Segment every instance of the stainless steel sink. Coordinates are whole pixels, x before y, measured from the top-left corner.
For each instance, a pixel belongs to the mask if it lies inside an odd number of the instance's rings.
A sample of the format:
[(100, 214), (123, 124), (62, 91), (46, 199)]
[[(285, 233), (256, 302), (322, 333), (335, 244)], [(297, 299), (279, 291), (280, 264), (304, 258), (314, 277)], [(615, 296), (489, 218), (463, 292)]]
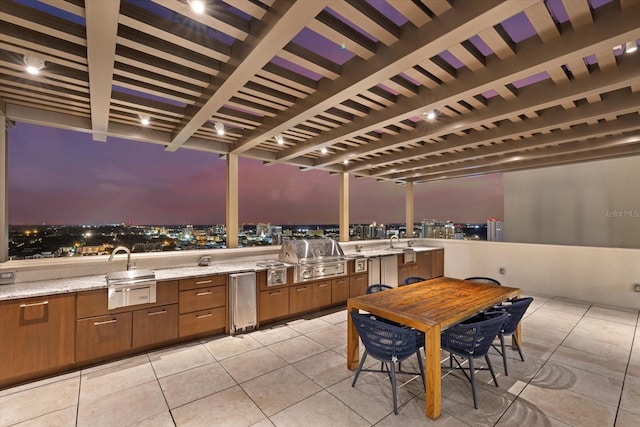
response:
[(108, 291), (108, 310), (122, 307), (156, 302), (156, 280), (155, 273), (150, 270), (128, 270), (110, 273), (106, 276)]

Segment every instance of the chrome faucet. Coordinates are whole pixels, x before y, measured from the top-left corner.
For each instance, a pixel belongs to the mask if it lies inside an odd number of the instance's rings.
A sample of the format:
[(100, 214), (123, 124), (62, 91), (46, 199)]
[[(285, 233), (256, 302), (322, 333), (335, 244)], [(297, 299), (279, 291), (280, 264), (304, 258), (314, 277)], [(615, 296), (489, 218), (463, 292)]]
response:
[(397, 240), (398, 244), (400, 243), (400, 240), (398, 236), (396, 235), (392, 235), (390, 238), (390, 248), (392, 248), (394, 247), (393, 244), (394, 239)]
[(131, 255), (130, 251), (127, 247), (121, 246), (117, 246), (112, 252), (108, 260), (109, 261), (111, 261), (116, 253), (120, 251), (125, 251), (127, 254), (127, 270), (131, 270)]

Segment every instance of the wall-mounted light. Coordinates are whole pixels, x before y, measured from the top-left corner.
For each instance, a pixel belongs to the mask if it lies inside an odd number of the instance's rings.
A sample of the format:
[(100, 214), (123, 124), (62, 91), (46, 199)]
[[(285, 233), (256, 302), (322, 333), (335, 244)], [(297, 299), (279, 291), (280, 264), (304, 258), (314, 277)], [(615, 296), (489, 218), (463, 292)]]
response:
[(279, 134), (275, 136), (275, 141), (276, 139), (277, 144), (282, 145), (284, 144), (284, 139), (282, 135)]
[(225, 133), (225, 128), (223, 123), (219, 122), (215, 122), (215, 124), (214, 126), (218, 135), (222, 137)]
[(205, 0), (189, 0), (188, 2), (193, 12), (200, 14), (204, 13), (206, 7)]
[(432, 111), (424, 112), (423, 115), (427, 120), (435, 120), (437, 116), (435, 110), (430, 110)]
[(324, 148), (321, 148), (321, 153), (323, 154), (327, 154), (328, 150), (326, 147), (322, 147)]
[(138, 115), (140, 119), (140, 123), (144, 126), (148, 126), (150, 123), (150, 116), (145, 114), (138, 114)]
[(24, 55), (23, 61), (26, 67), (26, 71), (30, 74), (35, 75), (39, 74), (40, 70), (44, 68), (45, 64), (44, 60), (40, 58), (32, 56)]
[(636, 41), (630, 41), (625, 44), (625, 52), (628, 53), (632, 53), (638, 50), (638, 46)]

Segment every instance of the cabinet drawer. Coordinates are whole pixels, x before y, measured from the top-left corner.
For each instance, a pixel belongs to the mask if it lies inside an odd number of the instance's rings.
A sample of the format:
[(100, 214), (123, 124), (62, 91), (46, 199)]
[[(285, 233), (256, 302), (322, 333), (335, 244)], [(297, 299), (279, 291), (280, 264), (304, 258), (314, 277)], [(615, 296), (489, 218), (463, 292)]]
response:
[(211, 287), (198, 288), (180, 292), (180, 314), (211, 308), (219, 307), (226, 305), (226, 293), (225, 286), (213, 286)]
[(226, 285), (227, 281), (227, 275), (216, 275), (210, 276), (184, 279), (179, 280), (179, 285), (180, 291), (200, 288), (221, 285)]
[(108, 289), (102, 289), (89, 291), (77, 292), (77, 303), (76, 314), (78, 319), (95, 316), (120, 313), (125, 312), (132, 311), (132, 309), (144, 308), (172, 304), (178, 302), (178, 281), (169, 281), (167, 282), (158, 282), (156, 288), (156, 302), (151, 304), (138, 305), (109, 310), (108, 307)]
[(259, 294), (259, 318), (260, 322), (286, 316), (289, 314), (289, 290), (286, 288), (279, 288), (275, 289), (262, 291)]
[(132, 312), (111, 315), (99, 316), (78, 320), (76, 324), (76, 360), (78, 362), (97, 358), (126, 351), (131, 348), (132, 328)]
[(134, 348), (145, 346), (175, 339), (178, 337), (178, 303), (173, 305), (163, 306), (134, 311), (133, 314), (133, 327), (132, 340)]
[(206, 333), (221, 329), (225, 330), (226, 322), (225, 307), (219, 307), (192, 313), (182, 314), (179, 317), (179, 336), (182, 337), (193, 335)]

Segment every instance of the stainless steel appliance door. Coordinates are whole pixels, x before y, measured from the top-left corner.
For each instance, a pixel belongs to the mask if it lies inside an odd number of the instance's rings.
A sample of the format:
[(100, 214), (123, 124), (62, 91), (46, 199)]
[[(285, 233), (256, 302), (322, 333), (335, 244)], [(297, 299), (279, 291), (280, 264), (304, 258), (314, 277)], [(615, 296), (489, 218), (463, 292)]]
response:
[(229, 325), (232, 334), (254, 329), (257, 324), (256, 284), (256, 276), (255, 272), (249, 272), (245, 273), (230, 274), (230, 311), (229, 309), (230, 319)]
[(380, 258), (381, 262), (381, 283), (394, 287), (398, 287), (398, 272), (397, 255), (388, 255)]
[(369, 285), (374, 284), (378, 284), (382, 283), (380, 275), (380, 260), (379, 256), (374, 258), (368, 258), (368, 271)]

